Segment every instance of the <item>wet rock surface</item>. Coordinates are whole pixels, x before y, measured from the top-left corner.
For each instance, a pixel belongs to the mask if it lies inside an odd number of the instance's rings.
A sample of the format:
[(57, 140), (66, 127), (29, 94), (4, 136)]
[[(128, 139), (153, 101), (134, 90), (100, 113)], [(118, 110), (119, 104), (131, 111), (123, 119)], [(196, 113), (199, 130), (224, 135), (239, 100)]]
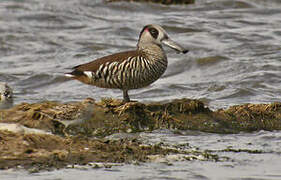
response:
[(10, 109), (0, 111), (0, 168), (4, 169), (14, 167), (35, 168), (36, 170), (65, 167), (65, 166), (78, 164), (83, 165), (93, 162), (114, 163), (125, 163), (155, 161), (160, 161), (160, 157), (175, 158), (187, 160), (193, 159), (218, 161), (223, 159), (223, 157), (219, 157), (212, 152), (187, 150), (190, 147), (173, 147), (160, 144), (145, 144), (137, 136), (118, 138), (113, 139), (108, 137), (113, 134), (120, 133), (132, 134), (140, 132), (162, 129), (183, 130), (197, 130), (206, 132), (221, 133), (237, 133), (241, 131), (272, 130), (281, 130), (281, 103), (263, 104), (248, 104), (231, 107), (225, 110), (221, 109), (216, 111), (212, 111), (208, 108), (199, 100), (185, 99), (181, 99), (166, 103), (155, 103), (145, 104), (137, 102), (123, 103), (120, 100), (106, 99), (96, 103), (93, 99), (87, 99), (83, 101), (64, 104), (57, 102), (46, 102), (30, 104), (24, 103), (18, 105)]
[(146, 161), (148, 155), (159, 154), (169, 154), (177, 150), (165, 149), (158, 146), (141, 146), (141, 143), (135, 140), (112, 140), (91, 139), (84, 137), (62, 137), (51, 135), (30, 134), (24, 135), (6, 131), (0, 131), (1, 144), (0, 147), (1, 152), (0, 159), (0, 168), (3, 169), (14, 167), (21, 167), (28, 168), (35, 167), (39, 169), (59, 168), (64, 167), (69, 164), (78, 164), (85, 165), (90, 162), (103, 162), (124, 163), (128, 163), (133, 161)]

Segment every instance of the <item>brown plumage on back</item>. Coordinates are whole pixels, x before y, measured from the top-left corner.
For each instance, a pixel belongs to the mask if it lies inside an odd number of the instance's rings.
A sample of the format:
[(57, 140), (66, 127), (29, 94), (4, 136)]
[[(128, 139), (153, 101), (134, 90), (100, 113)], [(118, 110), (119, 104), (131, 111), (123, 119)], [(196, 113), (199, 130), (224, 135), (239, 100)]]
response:
[(87, 84), (91, 84), (92, 83), (92, 79), (88, 77), (88, 75), (83, 72), (91, 72), (96, 73), (103, 64), (105, 66), (106, 63), (110, 63), (115, 62), (121, 63), (126, 60), (130, 57), (139, 56), (141, 56), (141, 52), (136, 50), (134, 51), (130, 51), (122, 52), (110, 55), (100, 58), (97, 59), (88, 63), (83, 64), (73, 67), (74, 71), (73, 72), (67, 74), (73, 75), (71, 78), (75, 79)]
[(127, 90), (141, 88), (147, 86), (157, 80), (165, 71), (167, 67), (167, 57), (161, 45), (162, 43), (180, 52), (185, 53), (189, 51), (177, 44), (170, 39), (164, 29), (158, 25), (148, 25), (143, 28), (140, 34), (137, 46), (137, 50), (118, 53), (100, 58), (88, 63), (73, 67), (74, 71), (65, 75), (67, 76), (80, 81), (84, 83), (104, 88), (115, 88), (123, 90), (123, 98), (125, 102), (130, 101)]
[(91, 71), (95, 72), (98, 68), (99, 70), (100, 65), (104, 64), (108, 62), (121, 62), (129, 58), (130, 57), (137, 56), (141, 55), (141, 52), (136, 50), (134, 51), (130, 51), (122, 52), (106, 56), (95, 60), (91, 62), (76, 66), (72, 69), (75, 69), (81, 71)]

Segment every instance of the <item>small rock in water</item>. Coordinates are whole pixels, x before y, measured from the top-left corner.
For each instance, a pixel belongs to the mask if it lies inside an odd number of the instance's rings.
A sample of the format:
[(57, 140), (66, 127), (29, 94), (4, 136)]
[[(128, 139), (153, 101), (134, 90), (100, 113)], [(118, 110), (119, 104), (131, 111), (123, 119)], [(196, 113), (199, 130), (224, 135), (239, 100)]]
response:
[(11, 88), (6, 84), (8, 83), (4, 83), (0, 82), (0, 109), (6, 109), (12, 107), (13, 103), (13, 93), (12, 88)]

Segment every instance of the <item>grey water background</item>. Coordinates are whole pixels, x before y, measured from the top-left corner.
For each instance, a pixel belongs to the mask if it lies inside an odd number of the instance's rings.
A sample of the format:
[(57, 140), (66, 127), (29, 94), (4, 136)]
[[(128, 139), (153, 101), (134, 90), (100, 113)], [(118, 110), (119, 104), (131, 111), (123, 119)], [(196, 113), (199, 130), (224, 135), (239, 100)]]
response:
[[(98, 0), (0, 0), (0, 81), (6, 82), (14, 89), (15, 97), (15, 105), (24, 102), (33, 103), (47, 100), (64, 102), (77, 101), (90, 97), (98, 100), (103, 97), (123, 98), (120, 90), (102, 89), (86, 85), (76, 81), (71, 81), (63, 77), (63, 73), (69, 72), (71, 67), (113, 53), (135, 49), (139, 33), (144, 25), (154, 23), (161, 24), (169, 34), (171, 38), (188, 48), (190, 52), (184, 55), (176, 53), (172, 50), (166, 49), (169, 62), (167, 71), (158, 81), (146, 88), (130, 91), (131, 98), (142, 102), (159, 101), (167, 101), (177, 98), (190, 98), (201, 99), (212, 109), (226, 108), (232, 105), (248, 103), (269, 103), (281, 100), (281, 0), (198, 0), (192, 5), (175, 5), (167, 6), (149, 3), (130, 3), (126, 2), (110, 3)], [(189, 132), (181, 136), (168, 132), (156, 131), (151, 133), (144, 133), (140, 136), (168, 143), (177, 142), (187, 142), (200, 149), (223, 149), (228, 147), (252, 149), (258, 149), (266, 152), (259, 154), (237, 153), (218, 153), (231, 157), (233, 161), (221, 162), (176, 162), (171, 166), (159, 163), (150, 163), (139, 166), (129, 165), (114, 167), (110, 170), (105, 169), (82, 171), (68, 169), (31, 175), (25, 172), (0, 171), (0, 179), (89, 179), (94, 176), (101, 179), (277, 179), (281, 179), (281, 136), (280, 132), (266, 132), (244, 133), (233, 135), (224, 135)]]

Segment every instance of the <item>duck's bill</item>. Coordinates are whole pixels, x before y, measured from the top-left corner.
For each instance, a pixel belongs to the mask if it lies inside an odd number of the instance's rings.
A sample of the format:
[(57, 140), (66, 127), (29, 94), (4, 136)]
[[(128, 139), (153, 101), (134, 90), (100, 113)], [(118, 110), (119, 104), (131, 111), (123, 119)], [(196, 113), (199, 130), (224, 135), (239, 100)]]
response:
[(177, 51), (177, 52), (184, 53), (184, 54), (188, 52), (190, 50), (188, 50), (184, 48), (180, 45), (170, 39), (164, 39), (166, 40), (162, 40), (162, 42), (165, 46), (166, 45), (171, 48)]

